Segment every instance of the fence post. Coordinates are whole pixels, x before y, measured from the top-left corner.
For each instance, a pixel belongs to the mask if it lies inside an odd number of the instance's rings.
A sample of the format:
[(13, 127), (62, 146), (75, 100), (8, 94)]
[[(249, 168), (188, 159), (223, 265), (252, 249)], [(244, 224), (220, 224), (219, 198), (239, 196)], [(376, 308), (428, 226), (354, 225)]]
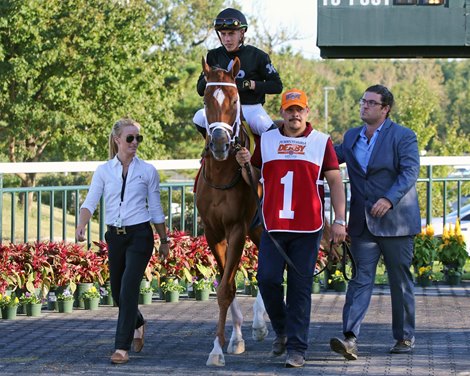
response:
[(428, 181), (427, 182), (427, 203), (426, 222), (427, 224), (431, 224), (432, 220), (432, 184), (433, 180), (432, 173), (432, 165), (428, 165), (427, 168)]
[(3, 240), (3, 229), (2, 225), (3, 221), (3, 175), (4, 174), (0, 173), (0, 244), (2, 244)]

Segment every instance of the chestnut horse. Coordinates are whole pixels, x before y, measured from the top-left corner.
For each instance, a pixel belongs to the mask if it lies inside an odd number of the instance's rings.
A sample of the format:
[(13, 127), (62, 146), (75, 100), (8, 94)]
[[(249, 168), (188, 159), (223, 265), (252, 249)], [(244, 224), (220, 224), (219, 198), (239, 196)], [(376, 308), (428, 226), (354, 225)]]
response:
[[(261, 225), (252, 228), (251, 225), (257, 209), (257, 199), (252, 188), (242, 178), (241, 169), (235, 158), (236, 149), (240, 146), (248, 147), (249, 140), (245, 132), (242, 120), (241, 106), (235, 80), (240, 68), (240, 60), (236, 57), (232, 66), (228, 71), (217, 68), (210, 69), (203, 57), (202, 66), (207, 83), (204, 95), (207, 134), (204, 158), (196, 186), (196, 204), (203, 223), (207, 242), (217, 261), (219, 272), (222, 277), (217, 290), (217, 297), (219, 308), (219, 317), (214, 345), (206, 364), (210, 366), (224, 366), (225, 362), (222, 348), (225, 344), (225, 326), (229, 306), (231, 311), (233, 328), (227, 351), (228, 353), (237, 354), (243, 353), (245, 348), (241, 330), (243, 319), (240, 307), (235, 297), (236, 289), (235, 280), (247, 233), (257, 246), (259, 246), (262, 229)], [(253, 339), (260, 341), (264, 339), (268, 333), (264, 317), (265, 310), (261, 295), (258, 293), (254, 306), (254, 314), (252, 330)], [(329, 248), (330, 228), (326, 220), (321, 245), (322, 249), (327, 252)]]
[[(242, 178), (241, 169), (235, 158), (236, 149), (240, 146), (248, 146), (249, 139), (241, 121), (242, 115), (238, 92), (235, 82), (240, 66), (240, 61), (236, 57), (230, 70), (211, 69), (202, 58), (202, 64), (207, 84), (204, 96), (207, 132), (205, 154), (196, 187), (196, 205), (204, 226), (205, 235), (209, 246), (216, 259), (221, 279), (217, 291), (217, 299), (219, 307), (219, 317), (214, 345), (206, 364), (210, 366), (224, 366), (225, 362), (222, 348), (225, 344), (225, 325), (229, 306), (232, 314), (233, 332), (227, 349), (227, 353), (238, 354), (243, 353), (245, 348), (241, 330), (243, 319), (240, 307), (235, 298), (236, 290), (235, 280), (247, 233), (258, 247), (262, 229), (260, 225), (255, 228), (250, 228), (257, 206), (256, 198), (250, 186)], [(254, 308), (253, 337), (258, 340), (263, 340), (268, 331), (263, 316), (265, 308), (259, 293)]]

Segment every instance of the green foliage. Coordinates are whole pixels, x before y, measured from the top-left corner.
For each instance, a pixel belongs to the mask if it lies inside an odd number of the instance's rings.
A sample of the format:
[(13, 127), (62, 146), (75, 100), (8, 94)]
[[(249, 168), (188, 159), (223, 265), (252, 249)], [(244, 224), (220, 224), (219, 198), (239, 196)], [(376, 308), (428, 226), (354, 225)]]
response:
[(135, 0), (127, 2), (100, 0), (51, 0), (30, 2), (14, 1), (4, 3), (0, 17), (0, 72), (2, 79), (0, 90), (0, 144), (4, 150), (9, 150), (8, 160), (21, 161), (102, 159), (107, 159), (107, 140), (112, 125), (117, 118), (128, 114), (140, 122), (147, 142), (142, 144), (141, 153), (144, 158), (160, 158), (166, 154), (164, 148), (155, 147), (158, 138), (161, 134), (161, 123), (172, 117), (172, 104), (179, 93), (172, 83), (167, 84), (166, 77), (174, 75), (176, 69), (171, 58), (156, 46), (163, 45), (164, 31), (148, 22), (151, 10), (144, 0)]

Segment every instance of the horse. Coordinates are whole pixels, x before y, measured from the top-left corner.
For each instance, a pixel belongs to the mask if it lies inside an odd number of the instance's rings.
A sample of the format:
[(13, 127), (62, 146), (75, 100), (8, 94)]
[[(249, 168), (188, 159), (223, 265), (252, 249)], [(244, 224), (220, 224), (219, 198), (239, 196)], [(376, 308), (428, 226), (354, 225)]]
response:
[[(206, 362), (207, 366), (225, 366), (225, 360), (222, 348), (225, 344), (225, 326), (229, 306), (232, 316), (233, 331), (227, 349), (227, 353), (240, 354), (246, 351), (241, 330), (243, 319), (240, 307), (235, 297), (236, 291), (235, 279), (247, 234), (255, 244), (259, 246), (262, 229), (261, 225), (250, 226), (256, 213), (257, 199), (250, 185), (244, 181), (240, 167), (235, 158), (237, 147), (248, 146), (249, 138), (243, 125), (240, 101), (235, 80), (240, 68), (240, 60), (235, 58), (231, 69), (209, 68), (203, 57), (202, 66), (207, 83), (204, 95), (206, 118), (206, 145), (199, 177), (196, 186), (196, 205), (202, 221), (207, 242), (216, 260), (221, 279), (217, 289), (217, 300), (219, 308), (219, 315), (214, 346)], [(268, 332), (263, 316), (265, 308), (259, 293), (254, 305), (253, 336), (256, 340), (263, 340)]]
[[(206, 142), (203, 159), (196, 186), (196, 205), (202, 221), (207, 242), (216, 260), (221, 278), (217, 291), (217, 300), (219, 307), (219, 315), (213, 348), (205, 365), (212, 366), (225, 366), (223, 347), (225, 343), (225, 326), (229, 306), (231, 311), (233, 330), (226, 352), (239, 355), (245, 351), (245, 347), (241, 329), (243, 318), (240, 307), (235, 296), (236, 290), (235, 279), (247, 234), (259, 249), (262, 228), (262, 224), (251, 226), (258, 206), (256, 188), (246, 183), (242, 176), (241, 168), (235, 158), (236, 151), (242, 146), (249, 147), (249, 138), (243, 125), (241, 106), (235, 79), (240, 69), (240, 61), (236, 57), (230, 69), (210, 68), (202, 57), (202, 67), (207, 82), (204, 97), (206, 119)], [(261, 341), (267, 336), (268, 331), (264, 317), (265, 309), (261, 294), (258, 294), (253, 307), (254, 315), (252, 329), (253, 340)], [(321, 245), (323, 251), (329, 251), (330, 228), (326, 220)]]

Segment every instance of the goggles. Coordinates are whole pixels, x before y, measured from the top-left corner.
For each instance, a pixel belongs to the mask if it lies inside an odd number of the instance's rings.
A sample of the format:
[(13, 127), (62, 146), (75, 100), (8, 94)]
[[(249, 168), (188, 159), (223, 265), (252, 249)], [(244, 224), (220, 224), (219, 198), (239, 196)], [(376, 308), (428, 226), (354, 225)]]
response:
[(215, 30), (234, 29), (239, 29), (247, 26), (248, 25), (244, 25), (237, 19), (228, 19), (218, 18), (214, 20), (214, 26)]
[(135, 135), (129, 135), (126, 137), (126, 141), (127, 143), (131, 143), (135, 140), (134, 139), (138, 142), (136, 143), (141, 143), (143, 140), (143, 136), (141, 135), (133, 136)]

